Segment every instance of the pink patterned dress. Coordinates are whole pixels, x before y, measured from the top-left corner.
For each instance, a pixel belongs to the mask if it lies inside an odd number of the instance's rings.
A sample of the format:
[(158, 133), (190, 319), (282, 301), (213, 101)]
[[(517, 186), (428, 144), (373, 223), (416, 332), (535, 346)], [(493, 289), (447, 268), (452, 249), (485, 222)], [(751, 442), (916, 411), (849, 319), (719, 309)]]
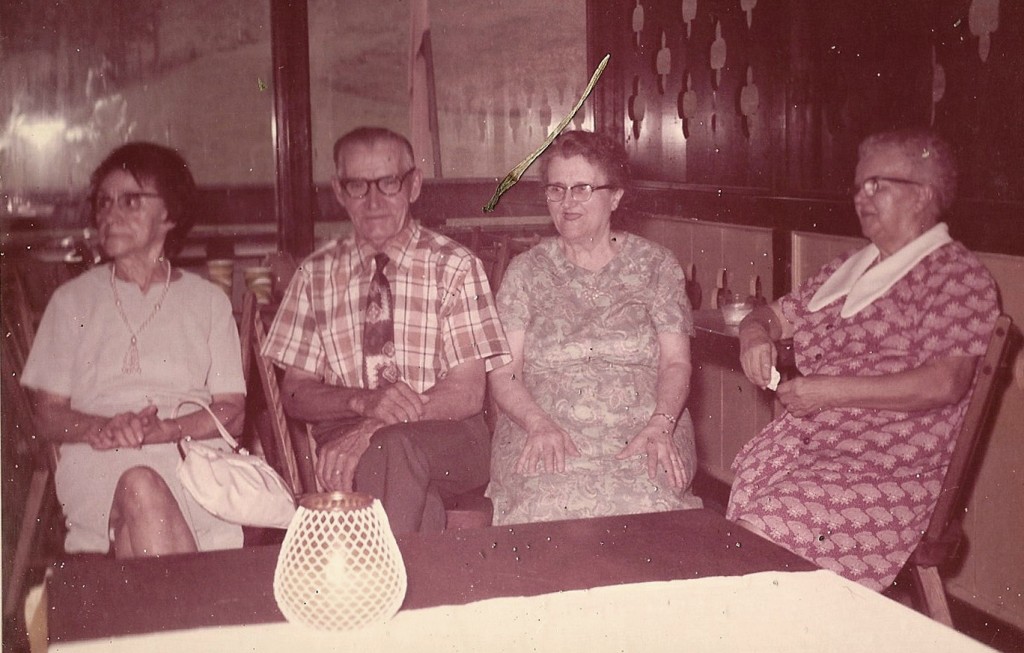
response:
[[(748, 520), (780, 544), (825, 568), (880, 591), (890, 584), (916, 546), (934, 508), (953, 445), (970, 396), (958, 403), (931, 410), (911, 412), (849, 408), (830, 409), (802, 418), (784, 412), (741, 450), (731, 466), (736, 473), (726, 517)], [(883, 375), (913, 369), (934, 358), (983, 354), (999, 311), (996, 285), (986, 268), (962, 245), (953, 241), (931, 253), (873, 303), (848, 319), (841, 318), (842, 297), (814, 314), (806, 308), (815, 292), (845, 259), (833, 261), (780, 302), (783, 314), (795, 328), (794, 344), (797, 367), (803, 375)]]

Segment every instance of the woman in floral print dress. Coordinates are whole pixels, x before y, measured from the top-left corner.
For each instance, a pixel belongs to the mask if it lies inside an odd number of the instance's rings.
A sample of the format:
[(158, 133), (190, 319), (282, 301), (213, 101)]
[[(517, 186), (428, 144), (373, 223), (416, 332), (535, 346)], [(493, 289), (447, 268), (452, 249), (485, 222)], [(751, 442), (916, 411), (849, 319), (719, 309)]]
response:
[(702, 504), (688, 491), (695, 467), (693, 428), (685, 408), (690, 376), (689, 345), (692, 323), (681, 267), (668, 250), (636, 236), (611, 230), (610, 219), (628, 184), (628, 163), (621, 145), (590, 132), (566, 132), (549, 149), (542, 162), (546, 196), (558, 236), (543, 241), (511, 262), (497, 296), (499, 313), (513, 353), (513, 362), (488, 374), (493, 396), (501, 409), (493, 440), (491, 481), (488, 492), (495, 505), (495, 524), (516, 523), (693, 508)]
[(987, 270), (963, 245), (952, 240), (940, 218), (955, 196), (956, 172), (948, 144), (925, 130), (904, 130), (873, 135), (861, 143), (855, 177), (854, 205), (869, 246), (832, 262), (790, 294), (748, 316), (740, 326), (741, 360), (746, 376), (762, 388), (768, 384), (776, 358), (774, 341), (792, 336), (799, 376), (778, 386), (778, 398), (786, 411), (745, 446), (732, 464), (736, 475), (726, 515), (822, 566), (879, 591), (888, 586), (916, 547), (931, 515), (969, 398), (977, 359), (983, 354), (999, 311), (996, 285)]

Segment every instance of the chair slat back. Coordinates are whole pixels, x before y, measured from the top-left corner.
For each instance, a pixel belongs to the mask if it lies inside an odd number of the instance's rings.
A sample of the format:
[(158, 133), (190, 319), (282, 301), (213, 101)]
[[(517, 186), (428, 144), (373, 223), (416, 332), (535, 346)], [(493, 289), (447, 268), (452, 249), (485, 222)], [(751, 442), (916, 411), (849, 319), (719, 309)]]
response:
[(243, 377), (246, 387), (249, 387), (252, 366), (254, 346), (253, 341), (253, 331), (254, 321), (257, 317), (258, 305), (254, 292), (248, 291), (244, 294), (241, 318), (239, 325), (239, 337), (241, 345), (241, 358)]
[(267, 407), (270, 412), (274, 446), (274, 453), (280, 467), (279, 472), (296, 495), (303, 494), (303, 487), (299, 476), (296, 459), (288, 426), (283, 409), (278, 381), (273, 364), (260, 354), (266, 338), (266, 331), (259, 311), (255, 307), (256, 301), (249, 290), (243, 303), (243, 315), (247, 312), (244, 307), (250, 304), (254, 307), (249, 310), (245, 322), (250, 334), (248, 337), (251, 343), (250, 358), (255, 360)]
[(255, 363), (269, 414), (276, 456), (282, 469), (280, 471), (296, 494), (323, 491), (315, 476), (315, 446), (308, 425), (288, 418), (283, 408), (278, 373), (273, 363), (261, 353), (267, 334), (259, 309), (255, 307), (251, 321), (251, 358)]
[(965, 499), (973, 479), (967, 478), (991, 413), (990, 409), (997, 398), (997, 371), (1006, 364), (1012, 325), (1012, 319), (1005, 314), (998, 317), (985, 354), (979, 362), (972, 394), (940, 492), (939, 498), (922, 541), (924, 543), (942, 540), (947, 531), (958, 516), (958, 509)]
[(39, 435), (35, 420), (35, 408), (29, 391), (20, 384), (21, 376), (35, 337), (35, 329), (41, 314), (32, 307), (27, 286), (23, 274), (10, 270), (3, 278), (2, 327), (5, 335), (2, 349), (4, 413), (15, 418), (15, 428), (24, 435), (17, 440), (19, 444), (27, 448), (38, 466), (52, 470), (56, 468), (58, 445), (42, 440)]

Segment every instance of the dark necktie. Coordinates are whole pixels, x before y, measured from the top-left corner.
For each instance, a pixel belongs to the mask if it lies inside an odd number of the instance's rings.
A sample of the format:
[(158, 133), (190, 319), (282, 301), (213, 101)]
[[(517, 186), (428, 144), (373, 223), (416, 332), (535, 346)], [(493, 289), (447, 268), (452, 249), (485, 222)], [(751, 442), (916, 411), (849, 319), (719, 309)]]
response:
[(393, 299), (389, 283), (384, 273), (384, 269), (389, 259), (386, 254), (381, 253), (374, 256), (375, 270), (370, 282), (366, 310), (364, 317), (362, 347), (364, 363), (363, 371), (366, 388), (371, 389), (394, 382), (399, 378), (395, 357), (393, 316), (394, 318)]

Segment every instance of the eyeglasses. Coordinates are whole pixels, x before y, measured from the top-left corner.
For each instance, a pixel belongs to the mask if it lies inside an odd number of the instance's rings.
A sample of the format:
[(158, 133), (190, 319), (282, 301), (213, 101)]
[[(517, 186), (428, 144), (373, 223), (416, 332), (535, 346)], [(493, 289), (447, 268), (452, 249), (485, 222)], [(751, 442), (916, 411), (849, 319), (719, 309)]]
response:
[(880, 176), (873, 176), (865, 179), (858, 185), (856, 184), (850, 188), (850, 194), (854, 196), (863, 191), (866, 197), (873, 197), (877, 192), (879, 188), (880, 182), (896, 183), (922, 186), (925, 184), (912, 180), (908, 179)]
[(412, 168), (399, 176), (392, 175), (374, 179), (350, 178), (338, 178), (338, 182), (343, 191), (351, 198), (360, 199), (367, 195), (371, 186), (375, 186), (380, 193), (385, 196), (393, 196), (399, 193), (406, 179), (416, 168)]
[(607, 185), (593, 186), (590, 184), (579, 184), (568, 187), (558, 184), (547, 184), (544, 188), (546, 200), (553, 203), (560, 202), (565, 199), (567, 190), (573, 200), (580, 202), (586, 202), (591, 198), (594, 191), (617, 188), (613, 185)]
[(141, 209), (144, 198), (160, 198), (161, 194), (148, 192), (125, 192), (115, 197), (105, 194), (97, 194), (92, 196), (91, 200), (94, 211), (98, 213), (105, 212), (111, 209), (115, 203), (123, 210), (133, 211), (137, 211)]

